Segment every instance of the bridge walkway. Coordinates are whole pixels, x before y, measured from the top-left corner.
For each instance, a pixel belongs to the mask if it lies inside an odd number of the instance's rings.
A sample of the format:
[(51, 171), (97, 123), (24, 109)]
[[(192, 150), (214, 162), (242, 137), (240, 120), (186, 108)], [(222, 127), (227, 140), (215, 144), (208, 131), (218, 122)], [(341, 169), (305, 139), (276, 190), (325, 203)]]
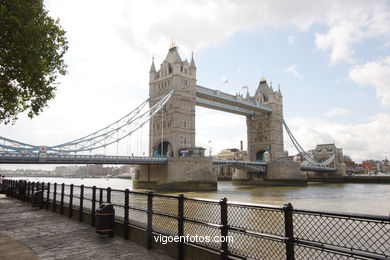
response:
[[(119, 238), (110, 238), (106, 236), (100, 236), (95, 233), (95, 229), (87, 224), (78, 222), (61, 215), (45, 210), (33, 209), (30, 204), (23, 203), (15, 199), (5, 198), (5, 195), (0, 195), (0, 259), (80, 259), (132, 259), (136, 260), (145, 259), (156, 259), (168, 260), (173, 259), (157, 250), (147, 250), (146, 248), (131, 241), (126, 241)], [(18, 255), (15, 251), (22, 249)]]

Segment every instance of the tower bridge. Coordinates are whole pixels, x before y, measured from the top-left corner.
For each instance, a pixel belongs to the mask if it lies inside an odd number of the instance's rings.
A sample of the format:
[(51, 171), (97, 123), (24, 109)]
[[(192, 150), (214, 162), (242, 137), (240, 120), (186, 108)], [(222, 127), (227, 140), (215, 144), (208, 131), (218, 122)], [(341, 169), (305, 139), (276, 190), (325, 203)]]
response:
[[(329, 162), (318, 163), (312, 155), (305, 153), (288, 128), (283, 119), (283, 97), (280, 89), (275, 90), (262, 78), (253, 97), (247, 92), (245, 97), (239, 94), (233, 95), (197, 85), (196, 78), (197, 68), (192, 54), (190, 62), (181, 59), (176, 46), (171, 46), (166, 57), (157, 70), (153, 59), (149, 74), (149, 98), (128, 114), (106, 127), (89, 135), (56, 146), (37, 146), (6, 138), (0, 137), (3, 142), (0, 146), (0, 163), (77, 163), (134, 164), (136, 168), (133, 184), (135, 188), (166, 189), (197, 190), (213, 190), (217, 188), (217, 178), (213, 168), (228, 165), (238, 169), (237, 174), (233, 176), (233, 180), (263, 184), (294, 183), (306, 183), (308, 175), (300, 170), (327, 172), (341, 172), (337, 165), (329, 166)], [(204, 156), (204, 148), (196, 147), (195, 124), (195, 105), (245, 116), (246, 120), (248, 161), (218, 161)], [(149, 123), (149, 155), (145, 157), (139, 156), (114, 156), (92, 155), (92, 151), (114, 145), (135, 133)], [(301, 163), (280, 159), (284, 157), (283, 126), (284, 125), (292, 141), (305, 161)], [(81, 152), (89, 152), (91, 155), (77, 155)]]

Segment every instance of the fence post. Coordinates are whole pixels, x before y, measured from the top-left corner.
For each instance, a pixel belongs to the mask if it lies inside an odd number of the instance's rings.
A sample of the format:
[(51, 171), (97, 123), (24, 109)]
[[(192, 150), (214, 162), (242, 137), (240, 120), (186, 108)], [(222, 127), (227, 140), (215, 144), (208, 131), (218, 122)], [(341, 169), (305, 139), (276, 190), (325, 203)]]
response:
[(72, 218), (73, 214), (73, 191), (74, 185), (72, 184), (71, 183), (70, 188), (69, 201), (68, 216), (70, 218)]
[(50, 199), (50, 182), (48, 182), (47, 185), (47, 192), (46, 203), (46, 207), (47, 211), (49, 209)]
[(103, 203), (103, 190), (101, 187), (99, 190), (99, 205)]
[(25, 202), (28, 202), (30, 198), (30, 181), (28, 181), (27, 184), (27, 195), (25, 199)]
[(14, 197), (18, 199), (19, 197), (19, 192), (18, 194), (19, 188), (19, 182), (17, 181), (15, 181), (15, 191), (14, 192), (15, 196)]
[(96, 186), (93, 186), (92, 189), (92, 203), (91, 201), (92, 205), (90, 206), (92, 206), (91, 219), (91, 226), (95, 226), (95, 217), (96, 201)]
[(39, 191), (40, 187), (40, 185), (39, 180), (36, 184), (36, 192)]
[(41, 188), (41, 204), (40, 209), (43, 209), (44, 207), (44, 187), (45, 183), (43, 182), (42, 181)]
[(57, 184), (55, 181), (54, 185), (53, 196), (53, 204), (52, 211), (55, 212), (56, 212), (56, 202), (57, 188)]
[(64, 207), (64, 193), (65, 185), (63, 182), (61, 185), (61, 194), (60, 209), (60, 214), (63, 215)]
[(129, 222), (129, 193), (130, 193), (129, 189), (125, 189), (124, 193), (125, 193), (124, 213), (124, 229), (123, 233), (124, 235), (124, 239), (127, 240), (129, 239), (129, 231), (128, 233), (129, 226), (128, 228)]
[(293, 260), (295, 259), (294, 250), (294, 244), (293, 225), (293, 215), (292, 213), (293, 207), (291, 203), (286, 203), (283, 208), (285, 221), (285, 229), (286, 245), (286, 259), (289, 260)]
[(107, 203), (111, 203), (111, 189), (109, 186), (107, 189)]
[(147, 208), (147, 249), (152, 249), (153, 247), (153, 194), (152, 192), (148, 192), (147, 197), (148, 195)]
[(31, 184), (31, 192), (29, 198), (29, 203), (32, 203), (32, 199), (34, 192), (35, 184), (34, 180)]
[(179, 194), (178, 197), (178, 234), (179, 238), (178, 247), (178, 259), (180, 260), (184, 259), (184, 240), (183, 242), (181, 238), (184, 237), (184, 196), (183, 194)]
[(222, 198), (219, 203), (221, 207), (221, 238), (224, 238), (224, 240), (225, 241), (221, 242), (221, 259), (223, 260), (227, 260), (228, 258), (228, 243), (227, 239), (228, 233), (228, 217), (227, 210), (228, 212), (227, 205), (227, 198)]
[(80, 196), (79, 201), (80, 199), (79, 210), (79, 222), (82, 222), (83, 220), (83, 208), (84, 192), (84, 185), (81, 185), (80, 188)]

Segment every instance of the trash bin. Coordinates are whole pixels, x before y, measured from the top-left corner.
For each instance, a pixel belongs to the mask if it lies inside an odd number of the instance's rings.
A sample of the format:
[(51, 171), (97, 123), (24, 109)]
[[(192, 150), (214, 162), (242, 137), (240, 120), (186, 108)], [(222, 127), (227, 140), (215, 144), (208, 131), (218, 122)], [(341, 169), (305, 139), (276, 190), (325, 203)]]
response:
[(113, 206), (113, 204), (107, 203), (102, 203), (96, 211), (95, 216), (95, 221), (96, 233), (102, 235), (108, 234), (111, 237), (115, 236), (114, 235), (114, 228), (115, 214), (115, 210)]
[(35, 192), (34, 191), (32, 198), (32, 207), (41, 207), (42, 203), (42, 192), (43, 191), (39, 190)]
[(12, 187), (7, 187), (6, 190), (6, 197), (13, 197), (14, 191)]
[(18, 199), (24, 201), (26, 196), (26, 182), (24, 181), (19, 181), (18, 190)]

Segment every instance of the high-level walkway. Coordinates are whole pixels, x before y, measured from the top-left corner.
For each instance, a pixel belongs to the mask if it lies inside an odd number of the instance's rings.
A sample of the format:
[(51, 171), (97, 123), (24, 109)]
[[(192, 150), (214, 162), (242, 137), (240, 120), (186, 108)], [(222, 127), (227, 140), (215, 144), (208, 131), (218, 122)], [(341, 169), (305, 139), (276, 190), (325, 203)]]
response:
[(136, 260), (145, 259), (159, 259), (166, 260), (173, 259), (156, 250), (148, 250), (144, 247), (130, 241), (126, 241), (119, 238), (110, 238), (106, 236), (100, 236), (96, 234), (94, 228), (84, 223), (80, 223), (76, 221), (49, 211), (44, 210), (34, 209), (29, 204), (21, 202), (15, 199), (5, 198), (5, 195), (0, 195), (0, 259), (24, 260), (37, 259), (92, 259), (96, 260), (101, 259), (132, 259)]

